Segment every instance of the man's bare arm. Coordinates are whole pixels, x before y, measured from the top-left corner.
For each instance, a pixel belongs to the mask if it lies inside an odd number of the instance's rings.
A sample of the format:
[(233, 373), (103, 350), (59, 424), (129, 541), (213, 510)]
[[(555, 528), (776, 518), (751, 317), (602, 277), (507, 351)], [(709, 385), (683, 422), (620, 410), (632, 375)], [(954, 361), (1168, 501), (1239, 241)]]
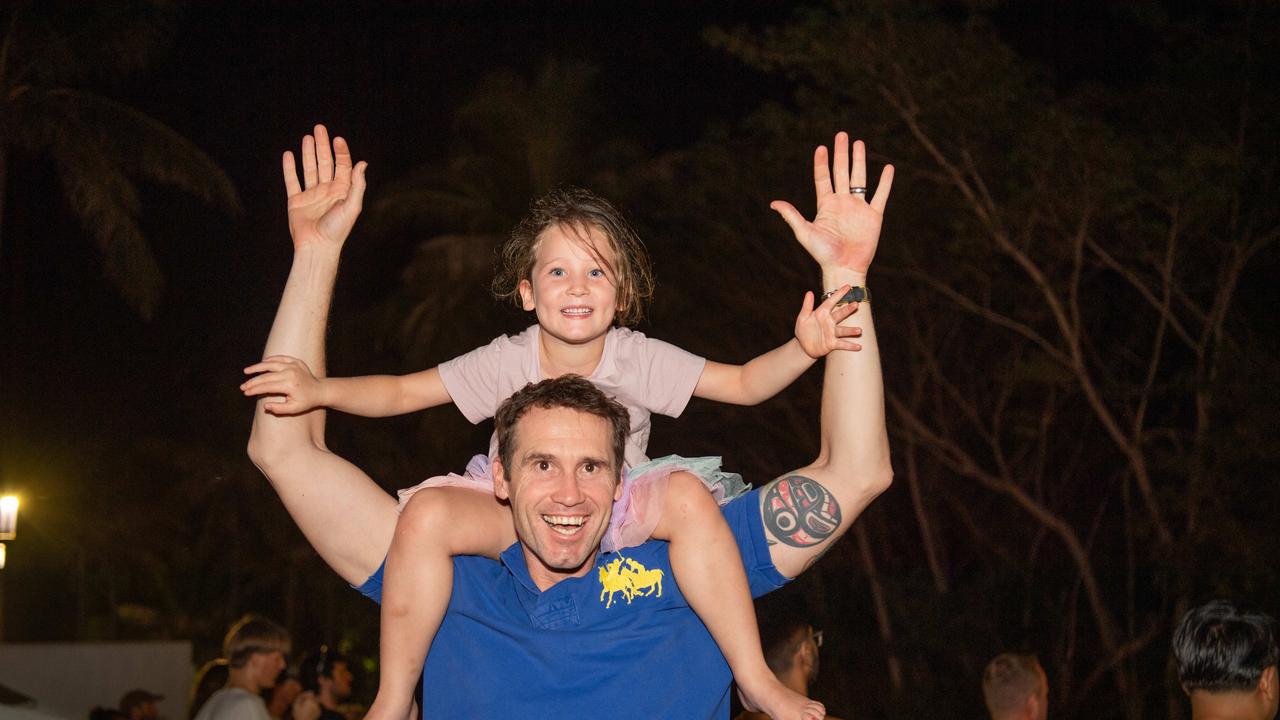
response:
[[(819, 456), (813, 463), (773, 480), (760, 491), (761, 514), (773, 562), (782, 574), (793, 578), (810, 567), (838, 540), (862, 512), (893, 480), (885, 419), (880, 353), (870, 303), (863, 303), (846, 322), (862, 327), (861, 352), (834, 352), (826, 356), (822, 399)], [(805, 247), (822, 265), (824, 289), (836, 289), (851, 285), (866, 286), (867, 274), (878, 243), (881, 221), (892, 183), (892, 166), (885, 167), (874, 197), (867, 203), (863, 194), (849, 193), (850, 187), (866, 187), (865, 150), (861, 142), (854, 143), (851, 166), (847, 135), (839, 133), (834, 142), (834, 168), (829, 168), (825, 146), (815, 151), (814, 172), (819, 211), (813, 222), (808, 222), (788, 203), (773, 204)]]
[[(324, 409), (294, 416), (275, 416), (264, 411), (265, 398), (258, 400), (249, 445), (249, 456), (270, 480), (294, 520), (321, 557), (346, 581), (356, 584), (366, 579), (381, 563), (389, 547), (396, 520), (395, 501), (359, 469), (328, 451), (324, 442)], [(294, 249), (293, 264), (264, 353), (264, 364), (270, 368), (275, 356), (289, 355), (305, 361), (319, 377), (325, 374), (324, 337), (341, 248), (360, 211), (365, 186), (364, 163), (353, 167), (347, 144), (339, 137), (331, 147), (324, 126), (316, 126), (315, 135), (304, 138), (302, 150), (303, 181), (300, 185), (292, 153), (284, 153), (283, 166)]]

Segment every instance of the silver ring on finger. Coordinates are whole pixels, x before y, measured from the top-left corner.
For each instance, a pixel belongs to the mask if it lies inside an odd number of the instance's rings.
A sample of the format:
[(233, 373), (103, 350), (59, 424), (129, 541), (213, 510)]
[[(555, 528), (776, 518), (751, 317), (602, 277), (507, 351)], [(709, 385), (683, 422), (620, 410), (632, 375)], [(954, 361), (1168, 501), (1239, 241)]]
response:
[(850, 188), (849, 192), (852, 194), (865, 196), (867, 192), (867, 188), (862, 186), (856, 186)]

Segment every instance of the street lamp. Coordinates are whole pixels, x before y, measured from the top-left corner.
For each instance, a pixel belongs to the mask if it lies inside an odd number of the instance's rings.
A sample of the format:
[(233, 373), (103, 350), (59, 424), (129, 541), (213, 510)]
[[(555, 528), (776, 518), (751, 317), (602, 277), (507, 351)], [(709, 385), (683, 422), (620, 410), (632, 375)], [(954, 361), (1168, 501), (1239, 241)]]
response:
[(7, 540), (13, 540), (16, 536), (16, 524), (19, 501), (17, 497), (12, 495), (0, 497), (0, 541)]

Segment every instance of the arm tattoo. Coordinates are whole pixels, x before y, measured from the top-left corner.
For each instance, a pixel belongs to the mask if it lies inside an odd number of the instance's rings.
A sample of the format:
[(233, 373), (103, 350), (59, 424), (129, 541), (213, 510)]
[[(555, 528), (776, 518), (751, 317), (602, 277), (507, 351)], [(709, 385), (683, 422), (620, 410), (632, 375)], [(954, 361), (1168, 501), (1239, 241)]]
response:
[(801, 548), (812, 547), (828, 539), (840, 527), (842, 516), (840, 506), (830, 491), (817, 481), (800, 475), (791, 475), (774, 480), (761, 494), (761, 507), (763, 523), (769, 534), (786, 545)]

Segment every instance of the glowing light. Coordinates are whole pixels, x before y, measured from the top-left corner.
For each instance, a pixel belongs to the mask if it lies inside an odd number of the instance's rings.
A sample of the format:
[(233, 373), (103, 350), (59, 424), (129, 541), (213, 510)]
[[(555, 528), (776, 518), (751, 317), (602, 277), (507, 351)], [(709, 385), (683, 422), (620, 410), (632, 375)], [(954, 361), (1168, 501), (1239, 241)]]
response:
[(16, 536), (16, 523), (19, 501), (17, 497), (12, 495), (8, 496), (0, 497), (0, 540), (13, 540)]

